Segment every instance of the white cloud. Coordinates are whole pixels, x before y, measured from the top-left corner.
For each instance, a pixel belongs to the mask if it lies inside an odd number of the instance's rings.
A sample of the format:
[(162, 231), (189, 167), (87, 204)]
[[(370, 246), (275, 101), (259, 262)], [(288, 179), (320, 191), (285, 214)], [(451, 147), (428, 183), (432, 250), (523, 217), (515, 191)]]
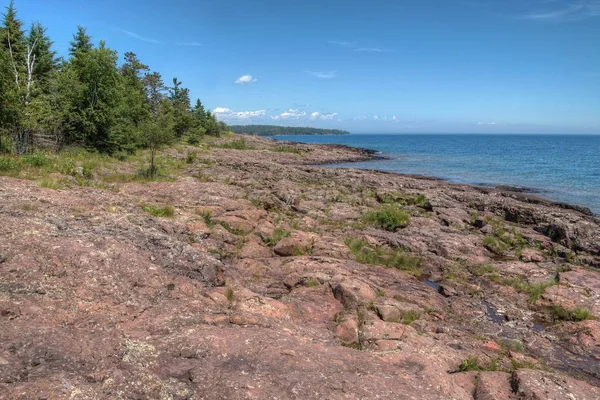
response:
[(374, 115), (373, 118), (374, 120), (378, 120), (381, 118), (377, 115)]
[(228, 108), (218, 107), (213, 110), (213, 114), (220, 120), (234, 120), (239, 121), (246, 120), (263, 117), (266, 115), (266, 110), (247, 111), (235, 112)]
[(318, 78), (325, 79), (330, 79), (336, 77), (336, 72), (334, 71), (323, 72), (315, 71), (307, 71), (305, 72), (309, 73)]
[(337, 118), (338, 113), (328, 113), (322, 114), (318, 112), (313, 112), (312, 114), (311, 112), (310, 119), (313, 120), (318, 120), (316, 119), (325, 120), (333, 120), (336, 116)]
[(276, 120), (298, 119), (304, 117), (308, 114), (304, 111), (302, 111), (294, 109), (290, 109), (290, 110), (284, 112), (278, 115), (272, 116), (271, 115), (271, 119)]
[(332, 120), (339, 114), (335, 113), (331, 113), (327, 114), (324, 114), (320, 116), (320, 119), (323, 120)]
[(240, 77), (234, 82), (237, 84), (243, 85), (246, 84), (251, 84), (257, 82), (258, 79), (255, 78), (251, 75), (244, 75)]
[(355, 117), (354, 116), (353, 120), (358, 121), (363, 121), (367, 119), (367, 117), (363, 115)]

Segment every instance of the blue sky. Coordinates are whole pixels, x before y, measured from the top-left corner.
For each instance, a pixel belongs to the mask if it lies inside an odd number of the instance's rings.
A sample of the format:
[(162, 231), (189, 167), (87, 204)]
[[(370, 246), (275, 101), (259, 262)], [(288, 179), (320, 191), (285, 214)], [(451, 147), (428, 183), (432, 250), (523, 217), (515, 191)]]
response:
[[(175, 76), (224, 121), (231, 124), (274, 124), (342, 128), (358, 133), (600, 133), (600, 0), (281, 0), (150, 0), (142, 1), (117, 0), (16, 0), (20, 18), (27, 23), (38, 20), (47, 26), (57, 51), (64, 55), (77, 24), (83, 24), (96, 41), (102, 39), (121, 54), (131, 50), (168, 81)], [(9, 0), (0, 0), (0, 5), (7, 5)]]

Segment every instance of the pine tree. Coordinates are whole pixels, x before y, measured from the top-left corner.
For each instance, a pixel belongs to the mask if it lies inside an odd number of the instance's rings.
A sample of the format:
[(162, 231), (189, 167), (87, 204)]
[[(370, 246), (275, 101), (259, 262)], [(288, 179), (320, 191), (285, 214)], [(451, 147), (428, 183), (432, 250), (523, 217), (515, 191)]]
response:
[(25, 34), (22, 28), (22, 23), (17, 17), (17, 11), (14, 6), (14, 1), (11, 0), (3, 16), (2, 28), (0, 31), (0, 44), (7, 53), (15, 85), (19, 85), (25, 70), (26, 49), (25, 48), (26, 43)]
[(144, 83), (145, 89), (146, 101), (150, 108), (152, 112), (155, 116), (158, 114), (159, 108), (162, 101), (165, 97), (165, 91), (167, 90), (161, 77), (160, 73), (154, 72), (152, 73), (147, 73), (144, 77)]
[(87, 29), (80, 25), (77, 28), (77, 33), (73, 35), (73, 39), (70, 43), (69, 53), (71, 57), (75, 57), (75, 55), (79, 52), (85, 53), (90, 51), (94, 48), (91, 39), (91, 37), (87, 35)]
[(31, 25), (27, 39), (28, 47), (32, 50), (32, 54), (35, 58), (35, 63), (33, 69), (33, 77), (37, 84), (44, 92), (48, 92), (49, 81), (51, 78), (52, 74), (56, 72), (57, 66), (56, 52), (52, 50), (53, 43), (46, 34), (46, 29), (40, 23), (36, 22)]
[(189, 89), (181, 87), (182, 82), (175, 78), (173, 78), (173, 87), (169, 88), (171, 102), (173, 106), (174, 114), (174, 129), (177, 137), (181, 137), (186, 134), (193, 125), (193, 120), (190, 111), (190, 104)]

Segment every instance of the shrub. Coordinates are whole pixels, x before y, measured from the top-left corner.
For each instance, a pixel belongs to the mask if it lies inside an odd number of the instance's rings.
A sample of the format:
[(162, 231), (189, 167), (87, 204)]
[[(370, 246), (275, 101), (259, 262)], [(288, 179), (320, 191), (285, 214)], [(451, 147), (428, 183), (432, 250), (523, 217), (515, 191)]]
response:
[(355, 257), (358, 262), (370, 265), (380, 265), (397, 269), (417, 275), (420, 273), (420, 268), (421, 261), (419, 258), (408, 255), (400, 250), (387, 249), (380, 247), (369, 246), (367, 242), (363, 239), (350, 239), (345, 242)]
[(168, 205), (162, 206), (154, 206), (147, 204), (145, 204), (142, 208), (144, 211), (153, 216), (157, 217), (168, 218), (172, 218), (174, 215), (174, 208)]
[(11, 171), (19, 169), (20, 165), (19, 161), (17, 158), (13, 157), (0, 157), (0, 171), (5, 172)]
[(22, 156), (22, 160), (24, 164), (36, 167), (40, 167), (44, 166), (48, 164), (50, 160), (42, 153), (33, 153), (33, 154)]
[(190, 151), (192, 152), (188, 152), (186, 158), (186, 163), (188, 164), (192, 164), (196, 161), (197, 155), (198, 154), (194, 151)]
[(88, 179), (92, 179), (93, 175), (92, 171), (93, 169), (93, 165), (88, 163), (84, 163), (82, 167), (82, 174), (84, 178)]
[(367, 213), (364, 218), (366, 222), (374, 226), (394, 233), (398, 228), (403, 228), (409, 225), (410, 219), (408, 214), (400, 207), (393, 205), (384, 205), (378, 210)]

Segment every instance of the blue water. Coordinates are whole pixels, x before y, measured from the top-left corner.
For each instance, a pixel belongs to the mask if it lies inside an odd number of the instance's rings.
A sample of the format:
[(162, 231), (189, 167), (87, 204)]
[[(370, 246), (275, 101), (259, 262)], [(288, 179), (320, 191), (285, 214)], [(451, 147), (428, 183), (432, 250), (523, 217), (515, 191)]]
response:
[(600, 136), (594, 135), (371, 135), (353, 134), (342, 136), (278, 136), (277, 139), (311, 143), (335, 143), (376, 150), (392, 158), (388, 160), (341, 164), (335, 166), (384, 170), (408, 174), (417, 174), (441, 178), (454, 182), (482, 185), (507, 185), (531, 188), (541, 191), (541, 195), (554, 200), (589, 207), (595, 214), (600, 214)]

